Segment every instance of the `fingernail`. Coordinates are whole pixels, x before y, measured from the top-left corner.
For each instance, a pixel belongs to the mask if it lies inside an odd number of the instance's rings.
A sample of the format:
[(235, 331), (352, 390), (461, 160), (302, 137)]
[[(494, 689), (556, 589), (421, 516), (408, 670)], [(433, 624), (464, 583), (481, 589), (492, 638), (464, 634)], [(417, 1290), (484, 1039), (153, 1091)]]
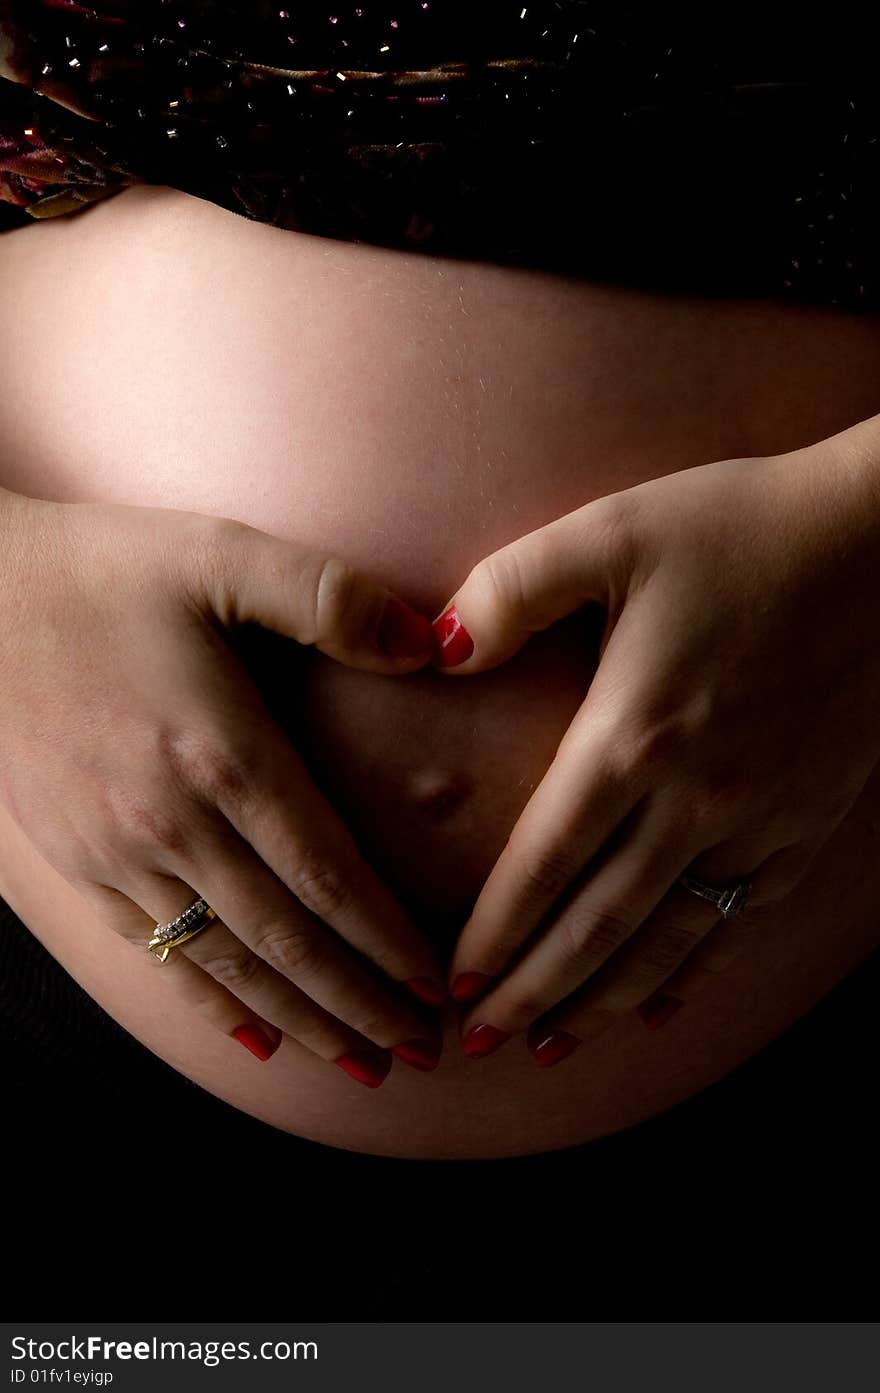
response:
[(390, 1054), (362, 1049), (356, 1049), (347, 1052), (337, 1058), (334, 1062), (355, 1080), (371, 1088), (378, 1088), (389, 1074), (392, 1062)]
[(405, 981), (403, 985), (424, 1004), (433, 1007), (441, 1007), (447, 1004), (448, 998), (448, 992), (443, 984), (427, 977), (415, 977)]
[(391, 1053), (407, 1064), (422, 1071), (430, 1071), (436, 1068), (442, 1051), (442, 1041), (416, 1038), (404, 1042), (391, 1048)]
[(433, 646), (433, 634), (431, 622), (423, 615), (412, 609), (393, 594), (387, 601), (377, 636), (378, 647), (388, 656), (394, 659), (426, 657), (431, 653)]
[(462, 1047), (465, 1054), (472, 1058), (482, 1058), (492, 1053), (507, 1041), (510, 1037), (509, 1033), (488, 1024), (483, 1024), (472, 1028), (462, 1040)]
[(637, 1007), (638, 1012), (647, 1029), (656, 1030), (666, 1023), (685, 1003), (681, 1000), (667, 993), (657, 992)]
[(451, 988), (451, 996), (457, 1003), (465, 1003), (474, 1000), (485, 991), (489, 983), (493, 980), (491, 976), (480, 972), (463, 972), (456, 977)]
[(274, 1054), (280, 1043), (282, 1036), (282, 1031), (278, 1030), (278, 1039), (273, 1041), (263, 1029), (255, 1025), (247, 1024), (238, 1027), (231, 1032), (233, 1037), (261, 1061), (266, 1061)]
[(528, 1045), (537, 1066), (541, 1068), (549, 1068), (560, 1062), (567, 1057), (582, 1043), (580, 1039), (564, 1031), (556, 1031), (547, 1035), (534, 1045), (528, 1040)]
[(457, 610), (453, 605), (433, 623), (435, 646), (435, 662), (442, 667), (451, 667), (459, 665), (467, 660), (475, 650), (473, 640), (462, 623)]

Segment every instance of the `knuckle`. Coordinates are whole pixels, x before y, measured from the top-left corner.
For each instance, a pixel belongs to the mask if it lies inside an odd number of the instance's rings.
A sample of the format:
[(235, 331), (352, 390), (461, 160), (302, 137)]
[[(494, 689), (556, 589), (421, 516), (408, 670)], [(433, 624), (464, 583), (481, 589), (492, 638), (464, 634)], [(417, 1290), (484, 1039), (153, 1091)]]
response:
[(356, 1031), (373, 1042), (383, 1047), (389, 1047), (399, 1041), (400, 1030), (395, 1030), (393, 1020), (375, 1011), (364, 1011), (364, 1013), (347, 1021)]
[(812, 830), (827, 834), (850, 812), (860, 795), (861, 789), (855, 786), (849, 785), (842, 788), (836, 788), (827, 792), (822, 806), (820, 817)]
[(719, 790), (710, 787), (705, 784), (690, 792), (688, 799), (688, 819), (691, 825), (703, 828), (716, 825), (723, 816), (726, 800)]
[(467, 585), (474, 590), (479, 609), (490, 618), (508, 613), (518, 614), (524, 612), (525, 604), (523, 578), (516, 547), (504, 547), (486, 558), (475, 567), (468, 578)]
[(600, 530), (609, 555), (619, 555), (624, 563), (628, 561), (633, 548), (642, 513), (639, 495), (629, 490), (623, 490), (615, 494), (608, 495), (596, 500), (589, 508), (589, 517), (585, 513), (584, 520), (594, 538)]
[(179, 548), (178, 554), (185, 556), (188, 570), (200, 588), (201, 594), (212, 596), (218, 615), (234, 615), (236, 577), (247, 534), (255, 531), (246, 524), (228, 517), (188, 513), (181, 520), (181, 525), (186, 528), (185, 545)]
[(541, 849), (533, 848), (520, 855), (519, 864), (522, 880), (521, 897), (524, 907), (535, 903), (543, 903), (549, 898), (555, 898), (573, 879), (578, 869), (570, 855), (559, 849)]
[(671, 926), (663, 935), (644, 947), (641, 957), (643, 966), (642, 970), (646, 976), (653, 978), (659, 975), (665, 978), (675, 970), (692, 950), (701, 935), (688, 929)]
[(750, 892), (748, 907), (739, 914), (736, 919), (745, 919), (749, 912), (767, 906), (772, 906), (788, 896), (795, 889), (799, 876), (789, 875), (765, 879), (760, 886)]
[(218, 515), (193, 514), (192, 518), (196, 536), (200, 538), (206, 554), (216, 557), (220, 553), (243, 542), (253, 530), (249, 525), (234, 518)]
[(248, 801), (252, 795), (254, 778), (253, 762), (244, 752), (218, 749), (206, 751), (197, 786), (202, 796), (217, 806), (240, 805)]
[(255, 752), (225, 744), (215, 737), (181, 731), (168, 741), (169, 753), (176, 776), (202, 799), (218, 805), (241, 804), (251, 796), (256, 778), (258, 762)]
[(717, 824), (720, 819), (728, 821), (732, 818), (746, 830), (751, 826), (754, 833), (765, 832), (769, 815), (756, 806), (754, 784), (750, 788), (747, 770), (719, 767), (703, 769), (699, 778), (688, 794), (688, 814), (691, 820), (704, 824)]
[(181, 815), (160, 806), (157, 801), (139, 797), (129, 789), (115, 791), (111, 798), (113, 825), (126, 843), (144, 851), (165, 851), (181, 861), (190, 861), (192, 852), (191, 835), (183, 826)]
[[(577, 529), (572, 536), (573, 546), (603, 557), (609, 596), (615, 609), (619, 609), (623, 595), (629, 590), (636, 572), (652, 560), (651, 549), (646, 548), (645, 507), (635, 490), (630, 489), (595, 499), (580, 510)], [(550, 524), (547, 533), (548, 541), (553, 541), (552, 531), (556, 524)]]
[(616, 1014), (623, 1014), (633, 1009), (656, 989), (650, 980), (640, 974), (632, 974), (623, 981), (608, 984), (591, 998), (590, 1006), (600, 1011)]
[(653, 768), (662, 768), (679, 761), (682, 754), (692, 741), (692, 732), (680, 714), (676, 712), (665, 715), (651, 722), (641, 735), (639, 742), (639, 754), (640, 762)]
[(636, 779), (643, 777), (646, 772), (661, 773), (673, 766), (678, 766), (692, 739), (692, 734), (680, 712), (663, 714), (658, 713), (647, 720), (643, 717), (638, 727), (621, 733), (615, 743), (619, 752), (618, 756), (619, 766), (625, 778)]
[(638, 790), (645, 781), (645, 771), (641, 757), (642, 739), (640, 728), (635, 728), (631, 719), (621, 718), (618, 712), (609, 710), (607, 705), (597, 711), (591, 732), (601, 741), (596, 755), (595, 778), (597, 788), (607, 789)]
[(525, 992), (519, 991), (504, 1004), (504, 1021), (507, 1028), (512, 1028), (514, 1032), (527, 1026), (541, 1016), (547, 1011), (549, 1003)]
[(739, 955), (741, 949), (740, 945), (735, 946), (727, 945), (726, 948), (719, 948), (701, 958), (695, 966), (697, 973), (703, 976), (713, 977), (722, 974), (735, 960)]
[(258, 980), (262, 972), (262, 965), (255, 955), (243, 946), (240, 950), (228, 949), (214, 952), (201, 950), (198, 960), (199, 966), (236, 996), (246, 993)]
[(633, 932), (633, 926), (622, 911), (604, 910), (579, 905), (577, 912), (564, 915), (560, 925), (563, 935), (563, 945), (569, 960), (574, 963), (579, 963), (586, 959), (602, 961), (623, 945)]
[(345, 911), (350, 903), (350, 891), (337, 870), (326, 863), (307, 861), (295, 869), (288, 883), (296, 898), (319, 918), (325, 920), (333, 920)]
[(319, 975), (325, 969), (325, 955), (315, 935), (298, 926), (290, 924), (275, 925), (265, 928), (260, 935), (256, 947), (260, 956), (288, 979), (309, 980)]
[(314, 583), (313, 642), (320, 642), (340, 635), (350, 624), (355, 609), (358, 589), (358, 575), (352, 566), (338, 557), (328, 557), (321, 560)]

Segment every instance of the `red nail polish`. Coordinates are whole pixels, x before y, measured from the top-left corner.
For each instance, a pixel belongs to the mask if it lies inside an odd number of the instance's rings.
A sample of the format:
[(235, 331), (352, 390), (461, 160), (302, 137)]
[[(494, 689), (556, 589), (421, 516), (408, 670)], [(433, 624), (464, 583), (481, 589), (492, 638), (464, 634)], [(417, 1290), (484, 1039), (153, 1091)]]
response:
[(456, 977), (451, 988), (451, 996), (457, 1003), (465, 1003), (474, 1000), (485, 991), (489, 983), (493, 980), (491, 976), (480, 972), (463, 972)]
[(448, 993), (442, 983), (426, 977), (417, 977), (406, 980), (403, 985), (424, 1004), (436, 1008), (446, 1005), (448, 998)]
[(567, 1057), (582, 1043), (580, 1039), (564, 1031), (556, 1031), (547, 1035), (534, 1045), (529, 1040), (528, 1045), (537, 1066), (541, 1068), (549, 1068), (560, 1062)]
[(492, 1053), (507, 1041), (510, 1037), (509, 1033), (488, 1024), (482, 1024), (471, 1029), (462, 1041), (462, 1047), (465, 1054), (472, 1058), (482, 1058)]
[(666, 993), (657, 992), (637, 1007), (638, 1012), (647, 1029), (652, 1030), (658, 1029), (668, 1021), (685, 1003), (679, 999)]
[(407, 1064), (422, 1071), (430, 1071), (436, 1068), (442, 1051), (442, 1041), (415, 1038), (392, 1047), (391, 1053)]
[(248, 1024), (237, 1027), (231, 1033), (233, 1037), (261, 1061), (266, 1061), (276, 1052), (281, 1039), (281, 1031), (278, 1032), (278, 1039), (274, 1042), (259, 1026)]
[(433, 651), (433, 632), (431, 622), (423, 615), (412, 609), (393, 594), (387, 601), (377, 636), (378, 647), (393, 659), (426, 657)]
[(347, 1052), (337, 1058), (334, 1063), (357, 1081), (371, 1088), (378, 1088), (388, 1075), (392, 1062), (390, 1054), (362, 1049), (356, 1049)]
[(442, 667), (451, 667), (459, 665), (467, 660), (475, 650), (473, 640), (462, 623), (457, 609), (453, 606), (433, 622), (435, 642), (435, 662)]

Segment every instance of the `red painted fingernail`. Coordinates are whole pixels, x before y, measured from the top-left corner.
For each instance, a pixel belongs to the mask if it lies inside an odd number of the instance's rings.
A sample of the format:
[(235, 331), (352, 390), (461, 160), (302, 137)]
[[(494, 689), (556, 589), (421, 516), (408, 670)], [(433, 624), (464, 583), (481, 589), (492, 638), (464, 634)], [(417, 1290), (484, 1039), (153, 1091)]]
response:
[(246, 1024), (238, 1027), (231, 1032), (233, 1037), (261, 1061), (266, 1061), (274, 1054), (280, 1043), (282, 1035), (279, 1029), (277, 1040), (273, 1041), (265, 1031), (258, 1026), (250, 1024)]
[(390, 1052), (407, 1064), (422, 1071), (430, 1071), (436, 1068), (442, 1051), (442, 1041), (415, 1038), (404, 1042), (392, 1048)]
[(435, 642), (435, 662), (442, 667), (451, 667), (459, 665), (467, 660), (475, 650), (473, 640), (462, 623), (457, 609), (453, 606), (433, 622)]
[(418, 977), (405, 980), (403, 985), (424, 1004), (433, 1007), (441, 1007), (447, 1004), (448, 998), (448, 992), (442, 983), (426, 977)]
[(347, 1052), (337, 1058), (334, 1063), (357, 1081), (371, 1088), (378, 1088), (388, 1075), (392, 1062), (390, 1054), (362, 1049), (356, 1049)]
[(482, 1058), (492, 1053), (507, 1041), (510, 1037), (509, 1033), (488, 1024), (483, 1024), (472, 1028), (462, 1040), (462, 1047), (465, 1054), (472, 1058)]
[(432, 625), (428, 618), (412, 609), (393, 594), (387, 601), (377, 636), (378, 646), (392, 659), (427, 657), (432, 651), (434, 645)]
[(480, 972), (463, 972), (456, 977), (451, 987), (451, 996), (456, 1002), (465, 1003), (474, 1000), (484, 992), (488, 984), (493, 980), (491, 976)]
[(556, 1031), (547, 1035), (534, 1045), (529, 1040), (528, 1045), (537, 1066), (541, 1068), (549, 1068), (560, 1062), (567, 1057), (582, 1043), (580, 1039), (564, 1031)]
[(638, 1012), (647, 1029), (652, 1030), (658, 1029), (663, 1025), (684, 1005), (683, 1001), (669, 994), (657, 992), (637, 1007)]

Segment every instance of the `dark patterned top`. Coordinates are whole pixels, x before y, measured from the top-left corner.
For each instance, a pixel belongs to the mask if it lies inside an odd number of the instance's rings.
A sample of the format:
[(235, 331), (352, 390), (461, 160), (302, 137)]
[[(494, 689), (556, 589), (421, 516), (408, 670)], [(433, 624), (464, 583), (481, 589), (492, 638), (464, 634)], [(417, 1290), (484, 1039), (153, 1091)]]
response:
[(0, 226), (69, 213), (139, 181), (171, 185), (262, 222), (321, 235), (440, 254), (543, 267), (597, 278), (722, 293), (767, 294), (856, 308), (880, 308), (880, 89), (876, 77), (879, 7), (839, 0), (832, 14), (777, 0), (742, 0), (728, 13), (706, 3), (603, 0), (307, 0), (0, 0)]

